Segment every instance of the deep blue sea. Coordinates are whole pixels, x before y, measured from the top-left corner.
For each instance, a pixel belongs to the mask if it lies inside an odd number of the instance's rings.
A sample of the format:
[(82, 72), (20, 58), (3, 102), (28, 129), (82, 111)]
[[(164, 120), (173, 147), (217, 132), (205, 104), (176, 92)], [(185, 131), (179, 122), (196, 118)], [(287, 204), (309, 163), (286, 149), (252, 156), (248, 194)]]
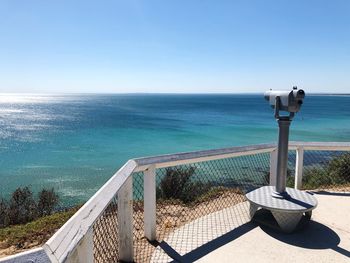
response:
[[(106, 181), (130, 158), (179, 152), (272, 142), (277, 140), (277, 124), (273, 116), (273, 111), (261, 95), (162, 95), (158, 94), (120, 95), (22, 95), (0, 94), (0, 196), (7, 198), (12, 191), (20, 186), (30, 185), (34, 192), (43, 187), (54, 187), (59, 193), (64, 204), (73, 204), (87, 200)], [(291, 126), (290, 138), (294, 140), (313, 141), (350, 141), (350, 96), (310, 96), (306, 97), (301, 111), (296, 116)]]

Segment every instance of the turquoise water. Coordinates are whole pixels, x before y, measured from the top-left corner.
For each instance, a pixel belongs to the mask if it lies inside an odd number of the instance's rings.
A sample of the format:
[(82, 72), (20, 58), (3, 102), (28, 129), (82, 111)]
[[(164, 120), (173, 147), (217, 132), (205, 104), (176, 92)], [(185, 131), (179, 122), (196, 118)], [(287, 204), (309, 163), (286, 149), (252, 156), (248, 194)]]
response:
[[(273, 117), (273, 112), (261, 95), (109, 95), (15, 95), (1, 94), (0, 102), (0, 196), (6, 197), (18, 186), (30, 185), (34, 191), (43, 187), (54, 187), (59, 193), (64, 204), (72, 204), (86, 200), (123, 164), (130, 158), (153, 155), (270, 142), (275, 141), (277, 136), (277, 125)], [(350, 141), (350, 96), (307, 96), (301, 112), (296, 116), (291, 128), (291, 139), (307, 141)]]

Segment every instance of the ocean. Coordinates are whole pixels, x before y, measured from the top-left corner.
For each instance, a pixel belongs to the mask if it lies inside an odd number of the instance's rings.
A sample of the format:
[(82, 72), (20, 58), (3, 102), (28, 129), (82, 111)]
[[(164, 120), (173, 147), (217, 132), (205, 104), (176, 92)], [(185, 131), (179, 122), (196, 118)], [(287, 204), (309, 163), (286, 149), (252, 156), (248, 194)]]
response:
[[(34, 192), (44, 187), (54, 187), (59, 194), (64, 205), (72, 205), (85, 201), (91, 196), (130, 158), (189, 151), (272, 142), (277, 141), (277, 124), (273, 116), (273, 111), (264, 99), (262, 94), (249, 95), (215, 94), (206, 95), (146, 94), (95, 95), (89, 94), (59, 95), (31, 94), (0, 94), (0, 197), (9, 198), (10, 193), (20, 186), (30, 185)], [(301, 111), (296, 116), (291, 126), (290, 139), (304, 141), (350, 141), (350, 96), (327, 96), (307, 95)]]

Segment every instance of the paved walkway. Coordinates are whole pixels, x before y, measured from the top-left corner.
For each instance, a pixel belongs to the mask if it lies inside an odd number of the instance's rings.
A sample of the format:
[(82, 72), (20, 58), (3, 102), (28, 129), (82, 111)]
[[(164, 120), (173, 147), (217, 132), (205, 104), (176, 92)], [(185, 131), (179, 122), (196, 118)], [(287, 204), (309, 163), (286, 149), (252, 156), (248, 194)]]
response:
[(173, 233), (157, 248), (152, 257), (152, 262), (195, 262), (279, 262), (350, 262), (350, 193), (325, 193), (316, 194), (319, 203), (318, 207), (314, 210), (312, 220), (306, 228), (293, 234), (280, 234), (265, 228), (261, 228), (255, 224), (249, 222), (248, 211), (248, 203), (243, 203), (209, 215), (196, 220), (180, 228)]

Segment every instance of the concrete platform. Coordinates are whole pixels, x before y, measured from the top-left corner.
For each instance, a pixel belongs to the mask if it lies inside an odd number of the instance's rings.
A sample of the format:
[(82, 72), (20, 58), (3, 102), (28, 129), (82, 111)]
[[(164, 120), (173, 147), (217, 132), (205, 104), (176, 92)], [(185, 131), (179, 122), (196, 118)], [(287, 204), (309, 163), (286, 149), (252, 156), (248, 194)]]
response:
[(250, 203), (250, 214), (252, 219), (258, 209), (261, 208), (266, 209), (271, 212), (274, 221), (277, 221), (279, 228), (282, 232), (289, 233), (294, 232), (299, 223), (303, 217), (303, 213), (307, 212), (311, 215), (311, 211), (317, 207), (317, 200), (314, 195), (309, 193), (305, 191), (301, 191), (296, 189), (287, 187), (284, 193), (284, 198), (280, 198), (280, 194), (275, 192), (275, 186), (264, 186), (247, 193), (246, 196), (247, 199)]
[(350, 193), (338, 193), (320, 192), (316, 194), (319, 204), (313, 215), (313, 219), (305, 229), (291, 234), (283, 234), (275, 232), (269, 229), (261, 228), (255, 224), (249, 222), (249, 208), (247, 202), (223, 210), (198, 219), (178, 229), (158, 246), (152, 257), (152, 262), (280, 262), (350, 262)]

